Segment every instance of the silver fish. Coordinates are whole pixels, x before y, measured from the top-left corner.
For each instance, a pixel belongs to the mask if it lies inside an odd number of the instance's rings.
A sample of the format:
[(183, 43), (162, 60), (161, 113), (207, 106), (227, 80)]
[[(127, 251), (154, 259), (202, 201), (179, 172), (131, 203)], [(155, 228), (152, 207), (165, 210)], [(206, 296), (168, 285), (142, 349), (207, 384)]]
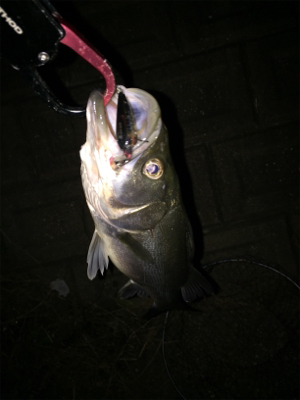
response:
[[(89, 249), (87, 259), (87, 274), (89, 279), (94, 279), (98, 270), (103, 274), (108, 265), (110, 259), (117, 268), (129, 278), (128, 283), (120, 289), (120, 298), (129, 298), (135, 295), (149, 295), (154, 301), (152, 308), (147, 312), (150, 317), (167, 310), (180, 307), (187, 303), (212, 292), (212, 287), (208, 282), (192, 265), (194, 247), (191, 229), (182, 203), (178, 179), (174, 170), (169, 151), (167, 130), (162, 121), (159, 105), (150, 94), (142, 90), (119, 86), (109, 104), (105, 108), (101, 92), (96, 90), (91, 93), (87, 107), (87, 131), (86, 142), (81, 149), (81, 177), (87, 203), (95, 224), (95, 231)], [(127, 111), (132, 125), (130, 136), (135, 138), (131, 146), (126, 145), (126, 151), (121, 148), (118, 129), (119, 113), (118, 101), (125, 101), (129, 103), (131, 111)]]

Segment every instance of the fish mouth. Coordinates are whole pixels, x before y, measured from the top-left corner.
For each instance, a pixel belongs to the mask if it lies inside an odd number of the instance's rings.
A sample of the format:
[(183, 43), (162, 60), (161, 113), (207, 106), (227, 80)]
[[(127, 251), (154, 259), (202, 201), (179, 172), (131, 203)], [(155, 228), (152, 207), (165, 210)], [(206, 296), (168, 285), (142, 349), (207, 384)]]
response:
[(141, 211), (147, 208), (153, 204), (152, 202), (144, 204), (137, 205), (131, 206), (133, 205), (124, 204), (117, 200), (118, 199), (112, 198), (114, 199), (110, 199), (110, 202), (111, 210), (114, 210), (113, 215), (114, 213), (114, 217), (110, 216), (110, 218), (118, 219), (122, 216), (128, 216)]
[[(129, 159), (132, 157), (132, 151), (138, 140), (138, 133), (135, 122), (135, 118), (131, 107), (124, 93), (120, 89), (119, 93), (117, 111), (116, 133), (116, 137), (119, 146), (126, 158)], [(140, 133), (144, 129), (140, 128)], [(145, 119), (143, 124), (145, 126)]]
[[(155, 99), (148, 93), (140, 89), (134, 88), (127, 89), (123, 86), (117, 86), (115, 93), (108, 105), (104, 107), (104, 99), (102, 93), (98, 90), (94, 90), (90, 96), (87, 107), (87, 119), (88, 123), (87, 140), (94, 144), (98, 149), (105, 148), (111, 155), (111, 164), (121, 165), (134, 159), (151, 145), (157, 139), (162, 125), (160, 109)], [(130, 137), (135, 139), (129, 144), (120, 145), (120, 129), (118, 123), (120, 119), (119, 104), (120, 99), (124, 103), (124, 96), (128, 104), (132, 113), (131, 118), (131, 130)]]

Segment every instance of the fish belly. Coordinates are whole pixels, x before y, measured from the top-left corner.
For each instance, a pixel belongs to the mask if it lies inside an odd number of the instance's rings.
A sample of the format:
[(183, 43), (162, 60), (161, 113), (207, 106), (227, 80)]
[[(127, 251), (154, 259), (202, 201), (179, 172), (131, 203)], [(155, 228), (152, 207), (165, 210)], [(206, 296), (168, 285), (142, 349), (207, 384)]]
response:
[(179, 209), (170, 211), (154, 229), (142, 231), (130, 232), (110, 228), (103, 231), (103, 225), (98, 230), (101, 237), (104, 242), (108, 257), (121, 272), (136, 283), (149, 294), (157, 305), (162, 304), (170, 306), (174, 302), (178, 303), (178, 299), (182, 299), (180, 289), (184, 286), (189, 274), (189, 252), (187, 244), (188, 227), (183, 211)]

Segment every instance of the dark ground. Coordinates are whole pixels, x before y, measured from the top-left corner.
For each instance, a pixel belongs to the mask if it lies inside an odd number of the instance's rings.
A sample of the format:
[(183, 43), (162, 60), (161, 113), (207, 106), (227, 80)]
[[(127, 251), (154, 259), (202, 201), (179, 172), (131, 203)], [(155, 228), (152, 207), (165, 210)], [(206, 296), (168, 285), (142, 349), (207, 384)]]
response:
[[(145, 89), (154, 95), (161, 106), (163, 119), (169, 130), (172, 154), (180, 178), (184, 200), (194, 229), (198, 260), (203, 264), (226, 258), (247, 257), (272, 265), (299, 283), (299, 227), (298, 210), (299, 124), (298, 120), (299, 28), (299, 2), (279, 1), (138, 2), (116, 1), (107, 2), (73, 1), (54, 3), (63, 16), (81, 31), (108, 59), (113, 66), (118, 84)], [(119, 300), (115, 293), (127, 279), (115, 269), (110, 269), (104, 279), (87, 280), (85, 259), (93, 228), (82, 190), (79, 172), (79, 149), (85, 141), (86, 120), (60, 115), (49, 109), (14, 69), (1, 61), (1, 80), (2, 254), (2, 351), (2, 399), (175, 399), (180, 397), (169, 380), (162, 356), (162, 337), (165, 315), (146, 321), (137, 317), (152, 303), (149, 299)], [(219, 287), (217, 294), (194, 305), (200, 312), (170, 312), (165, 334), (165, 354), (167, 365), (178, 388), (187, 399), (299, 399), (299, 291), (290, 281), (273, 271), (244, 261), (225, 263), (206, 269)], [(62, 99), (85, 104), (91, 89), (104, 85), (99, 73), (64, 47), (54, 64), (40, 69)], [(51, 282), (62, 279), (70, 290), (66, 297), (51, 289)]]

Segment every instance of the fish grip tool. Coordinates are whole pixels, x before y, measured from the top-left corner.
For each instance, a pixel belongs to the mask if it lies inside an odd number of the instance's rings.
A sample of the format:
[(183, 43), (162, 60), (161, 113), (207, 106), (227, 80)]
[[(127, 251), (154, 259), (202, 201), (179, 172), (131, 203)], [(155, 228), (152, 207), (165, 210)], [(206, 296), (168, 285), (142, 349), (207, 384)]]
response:
[(38, 67), (41, 67), (55, 59), (59, 49), (59, 44), (61, 43), (69, 47), (96, 68), (103, 76), (106, 82), (106, 90), (104, 96), (104, 105), (108, 104), (115, 91), (116, 86), (113, 71), (105, 58), (78, 32), (66, 21), (65, 21), (48, 0), (32, 0), (28, 1), (18, 0), (12, 1), (0, 1), (1, 57), (6, 58), (13, 68), (20, 70), (29, 81), (34, 90), (51, 108), (60, 113), (67, 115), (85, 116), (86, 111), (85, 107), (76, 107), (65, 104), (58, 99), (38, 72)]

